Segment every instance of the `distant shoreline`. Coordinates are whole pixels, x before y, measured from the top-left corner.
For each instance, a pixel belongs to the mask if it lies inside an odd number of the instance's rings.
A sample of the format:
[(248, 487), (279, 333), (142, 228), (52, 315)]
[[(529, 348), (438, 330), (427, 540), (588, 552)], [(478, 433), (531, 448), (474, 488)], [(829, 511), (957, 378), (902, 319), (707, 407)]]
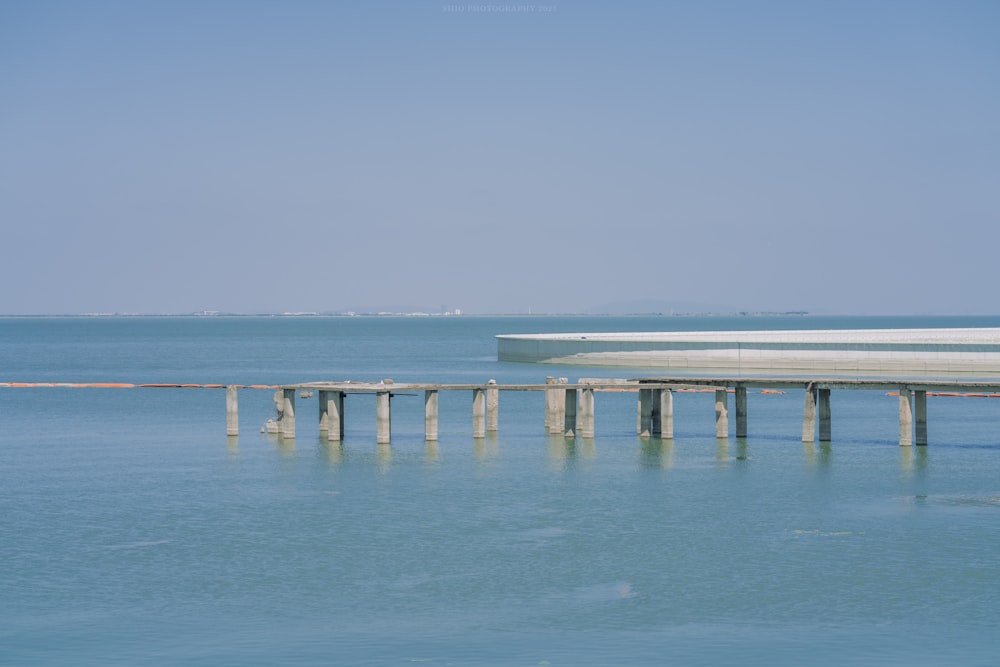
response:
[(381, 312), (294, 312), (272, 313), (203, 312), (193, 313), (73, 313), (0, 314), (0, 319), (105, 319), (176, 318), (204, 319), (221, 318), (286, 318), (291, 319), (314, 318), (318, 319), (333, 318), (517, 318), (653, 318), (671, 319), (698, 318), (738, 318), (757, 319), (780, 318), (855, 318), (859, 319), (912, 318), (1000, 318), (1000, 313), (935, 314), (922, 313), (896, 314), (815, 313), (807, 311), (741, 311), (737, 312), (690, 312), (674, 313), (652, 312), (617, 313), (477, 313)]
[[(248, 313), (213, 312), (203, 313), (75, 313), (23, 314), (0, 314), (0, 318), (117, 318), (168, 317), (203, 318), (228, 317), (348, 318), (355, 317), (430, 317), (434, 318), (463, 317), (519, 317), (523, 318), (540, 317), (680, 317), (805, 317), (813, 315), (806, 311), (716, 312), (671, 313), (653, 312), (618, 313), (470, 313), (392, 312), (314, 312)], [(836, 316), (855, 316), (853, 315), (832, 315)], [(870, 317), (881, 317), (879, 314)]]

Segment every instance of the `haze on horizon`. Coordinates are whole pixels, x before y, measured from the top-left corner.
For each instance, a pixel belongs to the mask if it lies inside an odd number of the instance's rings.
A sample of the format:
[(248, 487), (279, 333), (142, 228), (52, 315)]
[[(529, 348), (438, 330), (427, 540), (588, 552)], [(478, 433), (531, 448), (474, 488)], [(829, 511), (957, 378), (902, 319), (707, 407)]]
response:
[(6, 0), (0, 8), (0, 218), (3, 227), (1, 314), (116, 312), (146, 313), (335, 311), (382, 303), (462, 309), (466, 313), (587, 312), (597, 305), (625, 302), (715, 304), (734, 310), (869, 314), (997, 314), (995, 258), (1000, 230), (1000, 4), (988, 1), (784, 2), (319, 2), (165, 2)]

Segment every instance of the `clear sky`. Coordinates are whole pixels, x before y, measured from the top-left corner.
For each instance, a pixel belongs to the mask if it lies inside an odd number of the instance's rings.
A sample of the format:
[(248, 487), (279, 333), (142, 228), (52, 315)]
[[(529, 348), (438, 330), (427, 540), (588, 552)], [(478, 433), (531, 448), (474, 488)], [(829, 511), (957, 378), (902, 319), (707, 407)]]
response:
[(222, 0), (102, 1), (0, 0), (0, 313), (329, 311), (395, 305), (459, 308), (471, 313), (579, 312), (601, 304), (632, 301), (714, 304), (739, 310), (805, 310), (828, 313), (1000, 314), (1000, 2), (967, 0), (594, 2), (568, 0), (344, 2)]

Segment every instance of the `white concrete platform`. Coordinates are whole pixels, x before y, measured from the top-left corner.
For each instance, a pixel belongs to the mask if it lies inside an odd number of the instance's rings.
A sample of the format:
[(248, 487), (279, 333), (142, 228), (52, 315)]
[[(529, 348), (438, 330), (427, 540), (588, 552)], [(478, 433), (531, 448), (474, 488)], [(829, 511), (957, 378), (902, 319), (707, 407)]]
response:
[(647, 332), (539, 334), (514, 334), (497, 336), (499, 361), (507, 361), (586, 366), (613, 366), (639, 368), (669, 368), (675, 371), (752, 373), (791, 372), (856, 375), (987, 376), (1000, 374), (1000, 328), (945, 329), (801, 330), (686, 332)]

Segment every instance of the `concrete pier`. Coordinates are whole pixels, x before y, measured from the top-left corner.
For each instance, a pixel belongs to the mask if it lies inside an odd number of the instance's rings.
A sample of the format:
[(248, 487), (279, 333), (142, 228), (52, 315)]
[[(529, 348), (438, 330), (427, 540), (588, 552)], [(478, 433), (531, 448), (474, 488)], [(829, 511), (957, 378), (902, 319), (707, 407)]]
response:
[(662, 431), (661, 410), (660, 401), (661, 389), (651, 389), (651, 405), (650, 432), (651, 436), (659, 437)]
[(829, 388), (819, 388), (817, 392), (819, 419), (819, 442), (830, 442), (832, 435), (832, 428), (831, 407), (830, 400), (831, 392)]
[(566, 430), (566, 421), (567, 389), (568, 379), (547, 377), (546, 384), (552, 386), (546, 389), (546, 432), (553, 434), (564, 434)]
[(638, 411), (637, 434), (643, 437), (650, 437), (652, 433), (652, 415), (653, 411), (652, 404), (652, 389), (642, 387), (639, 391)]
[(815, 442), (816, 422), (816, 390), (811, 383), (805, 388), (805, 397), (803, 413), (802, 443), (811, 443)]
[(323, 420), (325, 417), (326, 425), (327, 440), (331, 442), (339, 442), (343, 440), (344, 432), (344, 391), (319, 391), (321, 407), (321, 433), (323, 429)]
[(294, 388), (283, 388), (282, 392), (283, 398), (283, 402), (281, 418), (279, 423), (281, 436), (288, 439), (294, 439), (296, 434), (295, 411), (295, 397), (296, 389)]
[(726, 389), (717, 389), (715, 392), (716, 438), (728, 438), (729, 425), (728, 424), (728, 393)]
[(486, 391), (486, 432), (497, 432), (499, 428), (499, 392), (495, 379), (490, 379)]
[(911, 406), (911, 389), (903, 387), (899, 391), (899, 422), (900, 426), (899, 437), (899, 446), (913, 446), (913, 418)]
[(376, 440), (377, 444), (386, 444), (390, 443), (391, 437), (391, 417), (390, 406), (391, 396), (388, 390), (376, 392)]
[(748, 420), (747, 409), (747, 390), (744, 385), (740, 385), (735, 388), (736, 420), (736, 438), (743, 438), (747, 437)]
[(318, 395), (319, 425), (319, 430), (321, 434), (328, 432), (328, 425), (329, 421), (328, 410), (329, 391), (325, 390), (319, 390)]
[[(829, 442), (832, 434), (831, 395), (833, 389), (899, 392), (900, 445), (927, 444), (927, 420), (926, 397), (933, 391), (951, 394), (962, 391), (981, 396), (1000, 391), (1000, 380), (977, 382), (946, 380), (858, 379), (822, 378), (810, 380), (794, 377), (732, 378), (683, 376), (624, 379), (586, 378), (572, 385), (565, 379), (549, 378), (545, 384), (518, 384), (502, 385), (492, 382), (482, 384), (354, 383), (310, 383), (281, 387), (274, 397), (279, 410), (279, 432), (285, 437), (294, 437), (295, 412), (294, 399), (297, 391), (318, 391), (327, 409), (320, 408), (320, 422), (330, 440), (341, 439), (344, 427), (343, 402), (346, 393), (374, 394), (376, 398), (376, 439), (379, 444), (388, 444), (391, 437), (391, 393), (424, 391), (426, 440), (433, 442), (438, 439), (438, 397), (440, 391), (472, 391), (473, 438), (482, 439), (495, 424), (490, 417), (490, 392), (513, 391), (543, 392), (545, 399), (545, 432), (566, 437), (594, 438), (595, 434), (595, 393), (603, 390), (638, 393), (636, 421), (638, 436), (645, 438), (673, 439), (674, 433), (674, 390), (695, 390), (715, 394), (716, 436), (720, 441), (728, 438), (729, 420), (729, 390), (735, 393), (737, 437), (742, 440), (749, 434), (748, 389), (798, 389), (804, 392), (802, 442), (808, 444), (816, 440), (818, 414), (820, 441)], [(230, 411), (227, 402), (227, 425)]]
[(672, 439), (674, 435), (673, 402), (673, 391), (667, 387), (660, 390), (660, 431), (659, 436), (664, 439)]
[(576, 389), (566, 389), (564, 393), (564, 436), (570, 438), (575, 437), (575, 433), (577, 429), (577, 414), (578, 392)]
[(472, 411), (473, 423), (473, 438), (484, 438), (486, 433), (486, 400), (485, 389), (477, 388), (473, 390), (473, 407)]
[[(559, 406), (558, 389), (554, 388), (545, 389), (545, 422), (546, 432), (551, 433), (558, 432), (559, 428), (560, 417), (558, 407)], [(554, 385), (558, 384), (558, 380), (553, 377), (546, 377), (545, 381), (547, 385)]]
[(238, 416), (238, 406), (237, 387), (231, 385), (226, 387), (227, 428), (227, 435), (231, 436), (235, 436), (239, 434)]
[(434, 389), (427, 389), (424, 394), (425, 416), (425, 440), (433, 442), (438, 440), (438, 390)]
[(926, 446), (928, 441), (927, 428), (927, 413), (926, 400), (927, 394), (926, 390), (914, 390), (914, 400), (915, 432), (915, 444), (919, 446)]
[(136, 387), (226, 389), (226, 426), (228, 436), (238, 435), (238, 388), (278, 390), (272, 395), (277, 419), (268, 419), (262, 431), (290, 440), (296, 437), (295, 395), (311, 396), (314, 391), (319, 393), (319, 430), (331, 441), (342, 441), (345, 429), (344, 400), (347, 393), (376, 395), (376, 437), (378, 444), (388, 444), (391, 438), (391, 399), (394, 393), (423, 391), (425, 399), (425, 437), (432, 442), (438, 439), (438, 397), (440, 391), (473, 391), (473, 433), (476, 440), (497, 429), (496, 417), (500, 391), (545, 392), (545, 431), (571, 437), (593, 438), (595, 434), (596, 391), (637, 392), (637, 433), (644, 438), (657, 437), (667, 440), (674, 438), (674, 390), (715, 393), (716, 437), (724, 441), (728, 436), (728, 391), (736, 393), (736, 435), (741, 440), (748, 436), (747, 389), (758, 388), (764, 393), (781, 393), (776, 389), (798, 389), (804, 392), (802, 442), (807, 444), (815, 442), (818, 405), (820, 441), (829, 442), (832, 435), (831, 390), (883, 391), (898, 397), (900, 446), (928, 445), (928, 414), (926, 402), (929, 395), (1000, 397), (1000, 377), (980, 380), (929, 378), (824, 378), (806, 379), (799, 377), (705, 377), (683, 376), (623, 379), (587, 378), (572, 384), (565, 378), (547, 380), (545, 384), (498, 384), (492, 380), (485, 384), (393, 383), (390, 379), (379, 383), (319, 382), (280, 386), (266, 385), (207, 385), (96, 383), (85, 384), (0, 382), (0, 387)]
[(578, 417), (578, 435), (583, 438), (593, 438), (595, 425), (595, 412), (594, 391), (593, 387), (583, 387), (580, 391), (580, 401)]

